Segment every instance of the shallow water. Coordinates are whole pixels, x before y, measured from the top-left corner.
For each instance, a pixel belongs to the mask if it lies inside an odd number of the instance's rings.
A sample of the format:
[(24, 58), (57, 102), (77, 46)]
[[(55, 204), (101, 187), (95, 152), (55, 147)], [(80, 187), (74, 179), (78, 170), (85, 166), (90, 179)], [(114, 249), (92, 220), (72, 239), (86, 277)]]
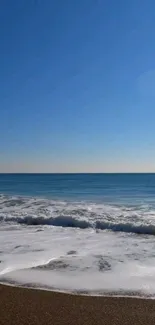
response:
[(133, 295), (134, 291), (136, 295), (155, 296), (155, 200), (155, 174), (130, 174), (64, 175), (32, 175), (0, 175), (0, 281), (9, 283), (75, 292), (84, 292), (92, 294), (102, 294), (109, 293)]

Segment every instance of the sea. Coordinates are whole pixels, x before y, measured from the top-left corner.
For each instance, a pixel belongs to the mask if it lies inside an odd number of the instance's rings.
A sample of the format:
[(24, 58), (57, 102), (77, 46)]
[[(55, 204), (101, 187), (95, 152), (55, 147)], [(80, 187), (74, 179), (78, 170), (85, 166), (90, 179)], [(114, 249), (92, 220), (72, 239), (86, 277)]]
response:
[(30, 287), (81, 294), (96, 295), (107, 295), (134, 296), (154, 298), (155, 294), (155, 174), (0, 174), (0, 282), (5, 284)]

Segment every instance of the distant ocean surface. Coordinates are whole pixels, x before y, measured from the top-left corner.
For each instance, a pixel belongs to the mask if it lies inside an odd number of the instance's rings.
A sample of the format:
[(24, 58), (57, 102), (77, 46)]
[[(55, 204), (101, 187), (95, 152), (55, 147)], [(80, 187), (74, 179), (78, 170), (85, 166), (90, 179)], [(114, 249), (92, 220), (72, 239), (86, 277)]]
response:
[(155, 297), (155, 174), (0, 174), (0, 282), (56, 290), (92, 294), (134, 295), (139, 296)]

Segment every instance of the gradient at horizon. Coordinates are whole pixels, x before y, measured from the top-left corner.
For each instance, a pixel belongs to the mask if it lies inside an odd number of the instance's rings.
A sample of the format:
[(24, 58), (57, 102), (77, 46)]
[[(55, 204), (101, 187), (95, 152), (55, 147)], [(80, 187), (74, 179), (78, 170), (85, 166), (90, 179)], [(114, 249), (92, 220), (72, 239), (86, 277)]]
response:
[(154, 147), (155, 131), (154, 127), (155, 113), (154, 107), (155, 103), (155, 44), (154, 40), (155, 28), (155, 3), (151, 1), (111, 1), (79, 0), (78, 2), (68, 1), (13, 1), (8, 0), (0, 3), (0, 16), (1, 26), (0, 33), (1, 41), (0, 68), (0, 172), (155, 172), (155, 152)]

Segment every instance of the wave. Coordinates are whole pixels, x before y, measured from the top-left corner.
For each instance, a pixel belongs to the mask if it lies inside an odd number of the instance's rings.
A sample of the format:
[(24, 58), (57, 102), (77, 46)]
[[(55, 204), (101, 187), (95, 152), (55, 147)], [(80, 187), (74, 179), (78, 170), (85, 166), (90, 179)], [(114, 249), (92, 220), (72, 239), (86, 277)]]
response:
[(84, 229), (91, 228), (95, 230), (107, 230), (115, 232), (121, 232), (132, 233), (142, 235), (155, 235), (155, 225), (149, 224), (141, 224), (139, 223), (135, 224), (131, 222), (110, 222), (102, 220), (98, 220), (93, 222), (91, 221), (79, 219), (75, 218), (71, 216), (59, 216), (54, 218), (52, 217), (48, 218), (40, 217), (27, 216), (23, 217), (0, 217), (0, 221), (17, 223), (23, 225), (32, 226), (45, 225), (58, 227), (71, 228), (75, 228)]
[(92, 228), (93, 226), (89, 221), (85, 220), (79, 220), (69, 216), (61, 216), (63, 217), (60, 216), (53, 218), (52, 217), (48, 218), (40, 217), (26, 216), (24, 217), (10, 217), (4, 218), (6, 217), (0, 217), (0, 221), (11, 222), (15, 222), (19, 224), (24, 224), (30, 226), (44, 225), (60, 227), (81, 228), (80, 229)]
[(17, 224), (29, 226), (49, 226), (69, 228), (74, 228), (85, 229), (89, 228), (97, 231), (101, 230), (117, 232), (131, 233), (145, 235), (155, 235), (155, 210), (147, 206), (142, 205), (138, 206), (116, 206), (94, 202), (81, 201), (81, 202), (68, 201), (54, 200), (46, 198), (25, 197), (15, 196), (0, 195), (0, 223), (10, 223), (9, 226)]

